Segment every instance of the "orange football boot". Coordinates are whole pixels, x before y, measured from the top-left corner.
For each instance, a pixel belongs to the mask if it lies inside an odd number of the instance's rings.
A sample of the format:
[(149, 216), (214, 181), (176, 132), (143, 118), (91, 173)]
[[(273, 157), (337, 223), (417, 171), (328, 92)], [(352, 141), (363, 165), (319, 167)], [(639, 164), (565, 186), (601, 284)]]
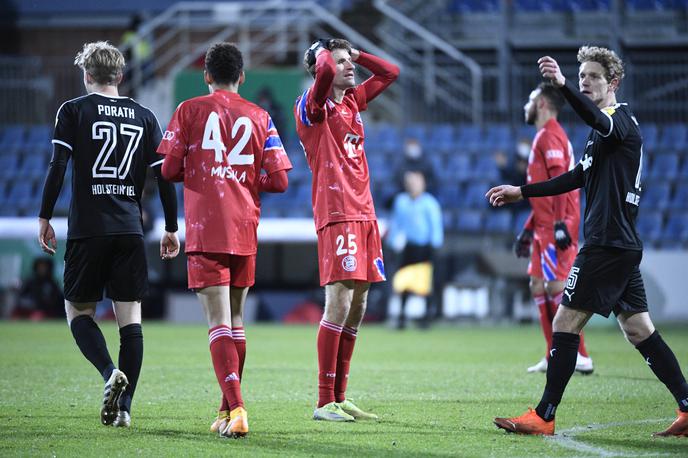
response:
[(533, 435), (554, 435), (555, 424), (554, 420), (547, 422), (540, 417), (538, 415), (534, 409), (528, 408), (527, 412), (520, 416), (512, 418), (494, 418), (494, 424), (498, 427), (503, 429), (508, 432)]
[(224, 421), (220, 429), (220, 435), (225, 437), (238, 438), (246, 436), (249, 432), (248, 423), (248, 418), (246, 410), (242, 407), (238, 407), (231, 411), (228, 419)]
[(678, 417), (665, 431), (653, 433), (654, 437), (681, 436), (688, 437), (688, 412), (683, 412), (677, 409)]

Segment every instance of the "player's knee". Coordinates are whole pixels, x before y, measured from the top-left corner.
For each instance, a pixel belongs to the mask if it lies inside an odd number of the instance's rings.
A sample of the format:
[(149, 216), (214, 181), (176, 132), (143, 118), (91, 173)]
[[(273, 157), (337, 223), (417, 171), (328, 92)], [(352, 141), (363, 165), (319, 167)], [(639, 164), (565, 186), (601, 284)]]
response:
[(73, 319), (81, 315), (86, 315), (92, 318), (95, 316), (95, 304), (87, 303), (74, 303), (70, 301), (65, 300), (65, 309), (67, 321), (68, 325), (70, 325)]
[(549, 297), (553, 298), (562, 293), (564, 287), (564, 283), (560, 281), (553, 281), (544, 283), (544, 289), (546, 293)]
[(538, 278), (534, 277), (530, 277), (529, 287), (532, 295), (540, 295), (545, 293), (545, 288), (543, 279)]

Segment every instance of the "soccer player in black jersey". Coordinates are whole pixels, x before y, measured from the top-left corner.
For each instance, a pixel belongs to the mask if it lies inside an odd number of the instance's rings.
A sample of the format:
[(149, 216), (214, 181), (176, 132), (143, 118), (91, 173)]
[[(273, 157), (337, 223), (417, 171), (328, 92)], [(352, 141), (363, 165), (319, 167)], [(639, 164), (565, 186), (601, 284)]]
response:
[[(49, 221), (62, 186), (67, 163), (71, 158), (73, 169), (64, 274), (65, 304), (68, 323), (78, 346), (83, 354), (97, 369), (106, 382), (101, 409), (101, 420), (104, 425), (129, 426), (131, 404), (142, 364), (143, 340), (141, 325), (141, 300), (148, 288), (147, 267), (142, 227), (141, 198), (148, 167), (154, 170), (165, 217), (165, 230), (160, 243), (160, 254), (163, 259), (174, 258), (179, 252), (176, 212), (177, 203), (173, 184), (162, 179), (160, 169), (164, 158), (155, 152), (163, 134), (153, 113), (130, 98), (119, 96), (118, 85), (121, 81), (125, 62), (120, 51), (106, 42), (86, 43), (74, 62), (83, 70), (84, 82), (88, 95), (64, 102), (57, 112), (53, 141), (53, 153), (43, 190), (38, 237), (41, 249), (52, 256), (58, 246), (55, 233)], [(109, 354), (103, 334), (93, 319), (96, 302), (102, 299), (104, 289), (113, 302), (120, 334), (119, 368), (115, 367)]]
[(571, 171), (550, 180), (518, 187), (503, 185), (490, 189), (487, 194), (492, 205), (499, 206), (528, 197), (556, 195), (581, 187), (585, 187), (587, 203), (584, 222), (585, 246), (580, 250), (568, 277), (563, 299), (553, 321), (553, 339), (544, 393), (537, 407), (518, 417), (494, 419), (497, 426), (511, 432), (526, 434), (554, 434), (555, 412), (568, 382), (574, 371), (580, 332), (594, 312), (606, 317), (613, 311), (628, 341), (635, 346), (659, 380), (664, 383), (679, 404), (678, 417), (667, 430), (654, 434), (658, 436), (688, 436), (688, 386), (674, 354), (656, 330), (649, 316), (644, 286), (639, 267), (642, 256), (642, 244), (637, 234), (635, 223), (641, 198), (642, 139), (638, 123), (627, 105), (616, 101), (616, 92), (624, 75), (623, 62), (614, 52), (606, 48), (583, 46), (578, 50), (579, 72), (579, 89), (564, 77), (556, 61), (547, 55), (538, 60), (541, 75), (557, 86), (579, 116), (592, 128), (580, 163)]

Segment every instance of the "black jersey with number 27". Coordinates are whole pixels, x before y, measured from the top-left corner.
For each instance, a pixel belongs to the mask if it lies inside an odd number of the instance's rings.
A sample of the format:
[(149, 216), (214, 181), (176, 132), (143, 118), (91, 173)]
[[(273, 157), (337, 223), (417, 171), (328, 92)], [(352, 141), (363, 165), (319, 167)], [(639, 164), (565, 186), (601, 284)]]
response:
[(586, 197), (584, 232), (586, 245), (609, 246), (642, 251), (642, 243), (637, 233), (635, 225), (639, 207), (641, 191), (642, 157), (642, 139), (637, 121), (626, 104), (617, 104), (602, 110), (612, 122), (608, 132), (599, 132), (593, 129), (588, 137), (581, 162), (584, 172), (584, 182)]
[(61, 145), (70, 150), (73, 170), (71, 186), (72, 198), (69, 211), (68, 238), (72, 239), (119, 234), (143, 234), (140, 203), (148, 167), (161, 164), (163, 157), (155, 152), (162, 135), (159, 125), (153, 113), (130, 98), (93, 93), (65, 102), (58, 110), (53, 138), (53, 144)]

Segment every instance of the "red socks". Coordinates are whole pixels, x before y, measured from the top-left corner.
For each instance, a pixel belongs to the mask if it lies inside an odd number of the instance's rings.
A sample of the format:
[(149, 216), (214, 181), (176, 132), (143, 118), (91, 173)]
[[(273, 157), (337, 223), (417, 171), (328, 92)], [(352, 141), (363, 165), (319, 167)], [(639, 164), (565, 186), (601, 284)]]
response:
[(319, 370), (318, 375), (318, 393), (319, 395), (317, 407), (321, 407), (331, 402), (335, 402), (335, 382), (337, 371), (337, 362), (340, 343), (340, 337), (342, 333), (342, 326), (327, 321), (322, 319), (318, 330), (317, 341), (318, 366)]
[[(549, 305), (552, 319), (553, 319), (558, 307), (561, 303), (563, 295), (563, 290), (549, 300)], [(580, 336), (580, 341), (578, 351), (583, 357), (589, 357), (585, 346), (584, 335), (583, 331), (581, 331)], [(548, 355), (551, 345), (551, 339), (548, 348)], [(551, 324), (550, 327), (551, 330)]]
[[(243, 377), (243, 370), (245, 358), (246, 350), (246, 342), (244, 328), (242, 327), (236, 327), (231, 329), (231, 332), (239, 360), (239, 375), (240, 381)], [(218, 411), (229, 411), (229, 404), (223, 394), (221, 405)]]
[(357, 333), (356, 329), (344, 326), (340, 338), (337, 358), (336, 377), (334, 387), (335, 399), (337, 403), (345, 401), (345, 394), (348, 380), (350, 363), (355, 345)]
[(210, 351), (216, 376), (224, 397), (228, 402), (230, 411), (239, 407), (243, 407), (243, 400), (241, 395), (239, 371), (239, 360), (232, 336), (231, 329), (225, 325), (220, 325), (209, 329), (209, 335)]
[(541, 327), (547, 344), (547, 356), (548, 358), (552, 343), (552, 325), (553, 315), (551, 315), (550, 308), (547, 300), (545, 294), (533, 295), (533, 300), (536, 306), (538, 307)]
[(241, 380), (242, 378), (243, 370), (246, 352), (246, 343), (245, 332), (243, 327), (234, 327), (231, 331), (234, 342), (237, 352), (239, 360), (239, 376)]

